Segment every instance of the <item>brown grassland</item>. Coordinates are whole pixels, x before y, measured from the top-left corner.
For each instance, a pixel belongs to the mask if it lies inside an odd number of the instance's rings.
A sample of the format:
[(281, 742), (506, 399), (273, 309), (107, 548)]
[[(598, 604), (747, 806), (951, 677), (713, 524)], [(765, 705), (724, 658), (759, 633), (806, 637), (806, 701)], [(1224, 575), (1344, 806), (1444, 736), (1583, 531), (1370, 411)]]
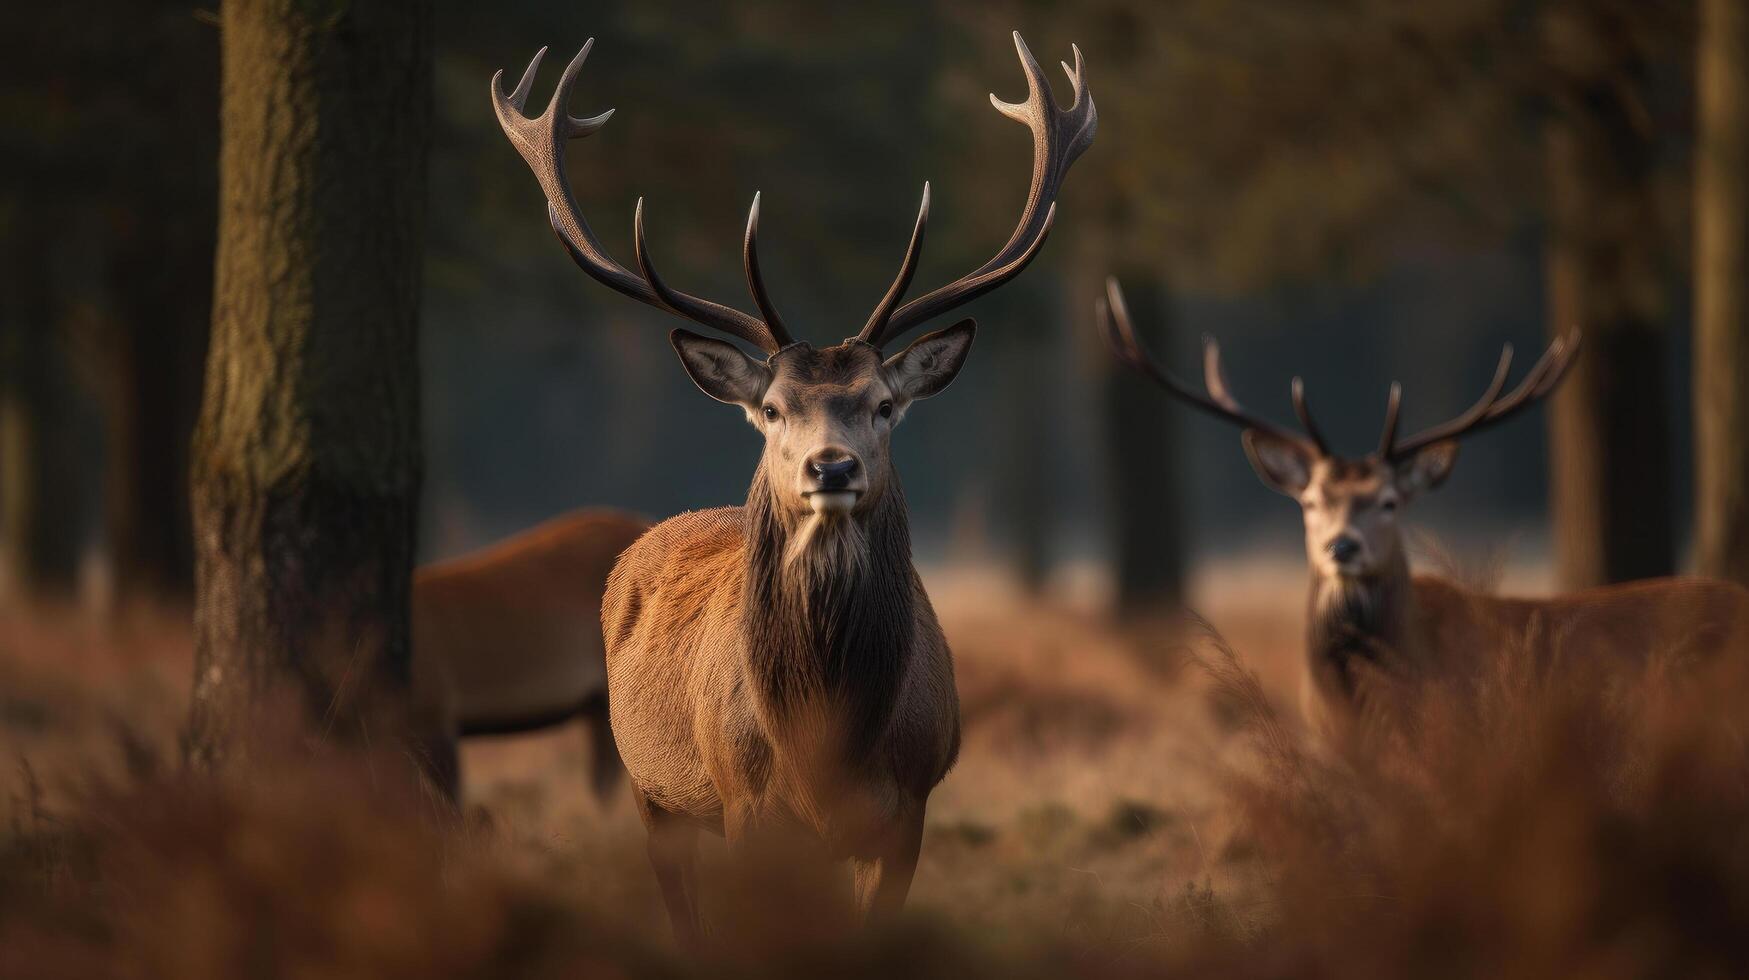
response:
[(925, 848), (906, 916), (897, 927), (859, 936), (788, 876), (711, 861), (713, 951), (692, 961), (673, 950), (626, 793), (600, 805), (586, 791), (579, 731), (474, 742), (463, 752), (467, 810), (460, 818), (383, 774), (401, 761), (290, 750), (220, 779), (189, 775), (174, 762), (189, 670), (186, 630), (173, 613), (127, 612), (101, 627), (49, 611), (0, 623), (0, 976), (264, 977), (1202, 975), (1238, 977), (1749, 975), (1749, 690), (1739, 658), (1676, 664), (1650, 650), (1641, 665), (1605, 671), (1586, 650), (1564, 650), (1554, 663), (1527, 663), (1512, 636), (1477, 654), (1473, 681), (1429, 691), (1395, 690), (1389, 677), (1374, 680), (1384, 712), (1366, 745), (1339, 762), (1307, 748), (1295, 714), (1301, 593), (1285, 584), (1207, 590), (1209, 627), (1117, 626), (1067, 607), (1022, 602), (973, 576), (930, 577), (957, 660), (966, 729), (961, 762), (932, 799)]

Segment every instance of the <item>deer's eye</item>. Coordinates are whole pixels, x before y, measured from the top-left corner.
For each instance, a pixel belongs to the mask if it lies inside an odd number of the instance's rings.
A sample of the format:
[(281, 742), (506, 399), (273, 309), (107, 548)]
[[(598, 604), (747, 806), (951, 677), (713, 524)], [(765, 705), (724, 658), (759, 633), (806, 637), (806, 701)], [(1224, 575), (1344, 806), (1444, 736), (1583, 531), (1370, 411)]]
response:
[(877, 409), (877, 415), (883, 419), (891, 419), (893, 412), (893, 403), (890, 401), (882, 401)]
[(765, 405), (763, 408), (763, 415), (767, 421), (776, 421), (779, 417), (780, 413), (773, 405)]

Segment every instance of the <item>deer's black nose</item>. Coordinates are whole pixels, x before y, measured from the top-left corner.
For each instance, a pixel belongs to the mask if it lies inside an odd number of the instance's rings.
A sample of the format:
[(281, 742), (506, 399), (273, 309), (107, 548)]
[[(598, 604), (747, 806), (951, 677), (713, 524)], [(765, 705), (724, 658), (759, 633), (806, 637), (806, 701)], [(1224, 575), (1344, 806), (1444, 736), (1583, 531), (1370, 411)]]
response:
[(823, 490), (840, 490), (849, 487), (852, 477), (857, 473), (858, 463), (854, 457), (845, 456), (833, 459), (816, 458), (810, 462), (809, 467), (816, 478), (819, 488)]
[(1336, 538), (1328, 546), (1328, 551), (1333, 560), (1340, 564), (1344, 564), (1357, 557), (1361, 549), (1360, 541), (1350, 536), (1344, 535)]

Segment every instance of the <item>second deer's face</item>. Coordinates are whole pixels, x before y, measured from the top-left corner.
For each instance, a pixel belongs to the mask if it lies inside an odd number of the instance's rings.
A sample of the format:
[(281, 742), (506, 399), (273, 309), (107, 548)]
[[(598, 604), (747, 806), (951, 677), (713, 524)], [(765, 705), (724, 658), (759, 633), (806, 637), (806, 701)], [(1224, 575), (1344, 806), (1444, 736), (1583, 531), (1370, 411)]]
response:
[(1383, 574), (1402, 558), (1402, 539), (1398, 519), (1403, 506), (1416, 495), (1443, 482), (1455, 461), (1457, 443), (1450, 441), (1435, 443), (1404, 459), (1391, 461), (1372, 456), (1357, 460), (1312, 453), (1305, 446), (1250, 429), (1243, 436), (1247, 454), (1265, 484), (1301, 503), (1309, 564), (1320, 577), (1366, 579)]
[(892, 484), (889, 437), (912, 403), (940, 392), (956, 377), (973, 340), (973, 322), (966, 320), (923, 338), (885, 361), (878, 349), (856, 340), (823, 349), (804, 344), (790, 345), (762, 363), (730, 344), (676, 329), (671, 339), (689, 375), (704, 392), (717, 400), (740, 406), (765, 439), (763, 467), (780, 506), (798, 518), (812, 513), (833, 520), (870, 508)]

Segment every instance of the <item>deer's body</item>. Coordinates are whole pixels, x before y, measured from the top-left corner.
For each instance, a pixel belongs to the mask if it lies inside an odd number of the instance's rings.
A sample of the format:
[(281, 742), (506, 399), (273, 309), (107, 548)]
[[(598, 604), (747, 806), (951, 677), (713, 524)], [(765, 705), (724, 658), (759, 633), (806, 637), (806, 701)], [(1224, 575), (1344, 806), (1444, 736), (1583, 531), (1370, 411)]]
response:
[(1504, 648), (1544, 665), (1556, 662), (1602, 672), (1637, 668), (1653, 657), (1672, 657), (1678, 662), (1707, 659), (1728, 651), (1749, 655), (1749, 591), (1732, 583), (1700, 578), (1666, 578), (1605, 586), (1546, 597), (1504, 597), (1468, 589), (1441, 577), (1410, 576), (1406, 568), (1387, 578), (1344, 586), (1314, 579), (1308, 611), (1308, 632), (1301, 697), (1303, 712), (1314, 729), (1335, 740), (1347, 736), (1358, 717), (1356, 660), (1399, 680), (1455, 679), (1469, 676), (1485, 659)]
[(434, 751), (446, 757), (446, 787), (453, 792), (455, 739), (466, 736), (533, 731), (581, 717), (594, 743), (590, 780), (598, 795), (610, 792), (622, 772), (607, 724), (606, 680), (600, 618), (607, 577), (619, 555), (649, 527), (647, 522), (633, 515), (609, 510), (583, 510), (558, 517), (474, 553), (419, 568), (415, 573), (412, 598), (413, 674), (416, 696), (441, 737)]
[(970, 319), (922, 337), (889, 358), (881, 350), (902, 334), (1013, 279), (1037, 255), (1054, 221), (1057, 194), (1070, 166), (1091, 143), (1098, 123), (1079, 50), (1066, 70), (1075, 97), (1067, 108), (1057, 105), (1043, 72), (1016, 32), (1014, 42), (1028, 81), (1025, 101), (992, 104), (1032, 134), (1032, 179), (1016, 230), (990, 260), (958, 279), (907, 302), (931, 207), (927, 184), (901, 269), (859, 332), (837, 345), (817, 348), (795, 340), (764, 286), (758, 255), (759, 196), (755, 195), (742, 244), (744, 269), (758, 316), (669, 288), (650, 261), (641, 199), (634, 219), (635, 271), (612, 258), (590, 229), (565, 178), (564, 147), (603, 128), (611, 115), (572, 117), (565, 106), (591, 44), (573, 58), (541, 116), (524, 115), (540, 54), (509, 93), (493, 78), (492, 101), (502, 128), (543, 188), (550, 222), (572, 257), (592, 278), (629, 297), (734, 337), (764, 353), (760, 361), (733, 344), (677, 329), (669, 338), (694, 384), (715, 400), (739, 407), (765, 442), (745, 507), (695, 512), (664, 521), (629, 549), (610, 575), (602, 612), (612, 727), (649, 834), (649, 857), (676, 933), (689, 945), (702, 935), (693, 860), (699, 829), (723, 833), (735, 849), (755, 840), (853, 861), (859, 909), (867, 916), (891, 915), (903, 905), (920, 850), (926, 798), (954, 761), (960, 735), (950, 654), (912, 563), (907, 510), (891, 461), (890, 437), (911, 406), (944, 390), (961, 369), (975, 333)]
[[(782, 546), (761, 548), (752, 540), (762, 519), (747, 508), (722, 508), (680, 515), (657, 526), (626, 554), (609, 581), (603, 617), (614, 732), (642, 803), (662, 819), (682, 819), (716, 833), (739, 837), (758, 818), (816, 834), (834, 858), (876, 857), (898, 824), (909, 834), (920, 825), (925, 799), (953, 763), (959, 740), (958, 704), (949, 649), (911, 562), (901, 513), (884, 517), (897, 526), (870, 530), (868, 581), (849, 579), (832, 596), (794, 596), (781, 566)], [(780, 609), (795, 611), (786, 623)]]

